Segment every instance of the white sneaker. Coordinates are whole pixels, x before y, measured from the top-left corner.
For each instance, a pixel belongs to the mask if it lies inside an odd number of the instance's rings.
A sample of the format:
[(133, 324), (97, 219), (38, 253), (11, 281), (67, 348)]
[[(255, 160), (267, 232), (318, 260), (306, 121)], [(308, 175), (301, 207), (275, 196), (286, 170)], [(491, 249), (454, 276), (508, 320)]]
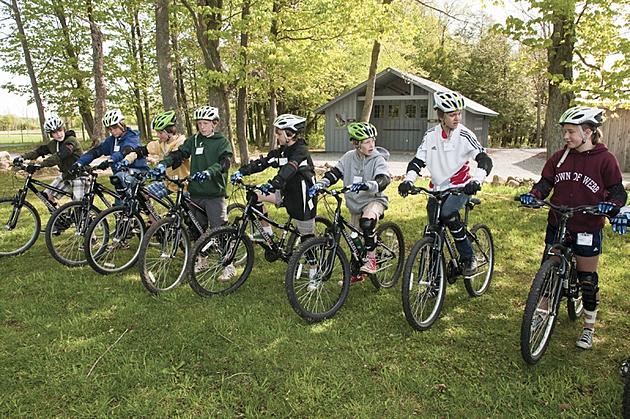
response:
[(592, 329), (584, 328), (582, 334), (578, 340), (576, 342), (576, 346), (582, 349), (589, 349), (592, 347), (593, 343), (593, 335), (594, 331)]
[(207, 269), (208, 269), (208, 263), (207, 256), (197, 256), (196, 262), (194, 267), (194, 271), (195, 273), (199, 273)]
[(221, 274), (218, 279), (221, 282), (227, 282), (236, 274), (236, 270), (233, 264), (229, 264), (231, 265), (226, 266)]
[(309, 270), (309, 283), (307, 287), (307, 292), (312, 292), (318, 289), (320, 285), (320, 280), (319, 282), (317, 278), (318, 268), (316, 267), (310, 267)]

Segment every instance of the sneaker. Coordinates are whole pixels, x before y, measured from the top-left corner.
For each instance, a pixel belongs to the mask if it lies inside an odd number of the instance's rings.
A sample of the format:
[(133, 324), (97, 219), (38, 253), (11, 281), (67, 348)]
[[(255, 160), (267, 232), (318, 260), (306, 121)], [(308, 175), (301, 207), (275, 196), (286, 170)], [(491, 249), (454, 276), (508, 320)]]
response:
[(307, 286), (307, 290), (308, 292), (312, 292), (318, 289), (321, 283), (318, 279), (317, 277), (318, 269), (317, 267), (310, 267), (309, 270), (309, 283)]
[[(365, 280), (364, 275), (361, 273), (357, 275), (351, 275), (350, 284), (351, 285), (362, 282)], [(343, 281), (338, 281), (338, 285), (341, 286), (343, 286)]]
[(194, 266), (194, 271), (195, 273), (199, 273), (207, 269), (208, 269), (209, 264), (208, 266), (207, 256), (197, 256), (196, 262)]
[(362, 267), (361, 265), (360, 271), (363, 272), (370, 274), (373, 274), (377, 272), (377, 266), (376, 259), (375, 255), (368, 255), (365, 263)]
[(469, 277), (477, 273), (477, 269), (478, 267), (476, 259), (473, 257), (472, 259), (463, 261), (463, 275), (467, 277)]
[(589, 349), (592, 347), (593, 343), (593, 333), (594, 333), (592, 329), (584, 328), (582, 334), (578, 340), (576, 342), (576, 346), (582, 349)]
[(221, 274), (218, 279), (219, 282), (228, 282), (236, 274), (236, 270), (233, 264), (230, 264), (224, 268), (222, 273)]

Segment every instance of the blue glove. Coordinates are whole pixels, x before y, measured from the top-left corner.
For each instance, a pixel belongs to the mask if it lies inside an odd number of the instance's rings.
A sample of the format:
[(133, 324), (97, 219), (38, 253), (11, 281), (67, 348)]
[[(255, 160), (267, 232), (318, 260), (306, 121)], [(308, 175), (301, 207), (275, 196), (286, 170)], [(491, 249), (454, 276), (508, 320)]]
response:
[(521, 204), (528, 206), (535, 205), (536, 205), (537, 201), (536, 197), (533, 194), (529, 193), (525, 193), (527, 194), (522, 194), (519, 196)]
[(242, 180), (243, 176), (243, 174), (239, 171), (237, 171), (231, 176), (230, 180), (232, 184), (236, 184), (240, 182)]
[(322, 183), (318, 182), (317, 181), (314, 185), (309, 188), (307, 193), (309, 198), (312, 198), (318, 194), (321, 190), (325, 189), (325, 187)]
[(203, 182), (209, 179), (210, 177), (210, 173), (206, 170), (198, 172), (195, 173), (191, 176), (191, 180), (195, 182)]
[(481, 190), (481, 186), (479, 182), (475, 180), (472, 180), (464, 186), (463, 190), (464, 194), (469, 195), (474, 195), (479, 191)]
[(360, 182), (358, 183), (353, 183), (350, 187), (350, 192), (354, 192), (357, 193), (361, 191), (365, 191), (369, 190), (369, 186), (364, 182)]
[(619, 212), (619, 208), (613, 203), (609, 202), (600, 202), (598, 205), (598, 210), (603, 214), (614, 216)]
[(259, 185), (258, 188), (264, 195), (269, 195), (272, 191), (273, 193), (274, 189), (273, 186), (269, 183), (266, 183)]
[(626, 234), (628, 230), (628, 226), (630, 217), (630, 213), (623, 213), (617, 215), (609, 220), (612, 226), (612, 230), (617, 233), (621, 235)]
[(158, 164), (155, 168), (151, 169), (148, 174), (152, 177), (156, 179), (161, 179), (164, 175), (166, 170), (166, 166), (163, 164)]
[(112, 166), (113, 171), (119, 171), (124, 168), (126, 168), (129, 166), (129, 162), (126, 160), (124, 159), (116, 163), (113, 163)]

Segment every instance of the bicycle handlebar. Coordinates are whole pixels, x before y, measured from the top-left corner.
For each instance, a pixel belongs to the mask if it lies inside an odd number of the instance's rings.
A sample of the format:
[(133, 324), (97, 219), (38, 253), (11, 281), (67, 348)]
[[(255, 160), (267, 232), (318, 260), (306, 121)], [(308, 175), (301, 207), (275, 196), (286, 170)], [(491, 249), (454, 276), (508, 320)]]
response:
[(416, 195), (422, 193), (424, 193), (431, 196), (438, 197), (451, 194), (454, 195), (458, 195), (463, 194), (464, 187), (459, 187), (449, 188), (444, 190), (438, 191), (433, 191), (429, 189), (419, 186), (413, 186), (408, 193), (410, 195)]
[[(552, 210), (561, 214), (568, 214), (572, 216), (577, 213), (581, 213), (589, 215), (598, 216), (603, 216), (610, 217), (610, 216), (599, 211), (598, 205), (582, 205), (574, 207), (570, 207), (565, 205), (558, 205), (554, 204), (547, 200), (541, 200), (534, 197), (537, 204), (531, 205), (520, 205), (523, 207), (536, 209), (540, 208), (544, 206), (548, 207)], [(517, 196), (513, 199), (520, 202), (520, 196)]]

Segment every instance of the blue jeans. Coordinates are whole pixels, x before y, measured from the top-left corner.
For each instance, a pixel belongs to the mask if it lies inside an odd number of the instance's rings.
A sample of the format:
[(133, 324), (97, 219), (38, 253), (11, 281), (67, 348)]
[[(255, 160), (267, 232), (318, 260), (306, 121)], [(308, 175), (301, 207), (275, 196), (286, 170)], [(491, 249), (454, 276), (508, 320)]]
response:
[[(459, 254), (462, 261), (470, 261), (473, 257), (473, 251), (469, 240), (466, 235), (464, 225), (459, 216), (459, 211), (469, 200), (470, 196), (463, 194), (458, 195), (450, 195), (442, 205), (440, 216), (440, 220), (448, 227), (452, 234)], [(434, 220), (437, 209), (437, 200), (430, 198), (427, 205), (427, 212), (430, 220)]]

